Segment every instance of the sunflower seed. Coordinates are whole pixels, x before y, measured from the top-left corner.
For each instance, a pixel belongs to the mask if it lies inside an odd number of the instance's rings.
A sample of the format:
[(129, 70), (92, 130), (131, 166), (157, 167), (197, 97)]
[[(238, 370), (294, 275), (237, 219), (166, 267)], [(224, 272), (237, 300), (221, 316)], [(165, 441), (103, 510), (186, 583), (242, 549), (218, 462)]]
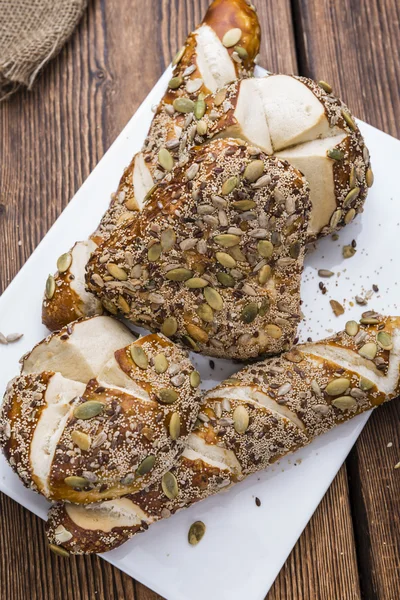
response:
[(73, 414), (76, 419), (87, 420), (95, 417), (99, 415), (103, 412), (104, 408), (104, 403), (98, 401), (90, 400), (92, 401), (87, 401), (79, 405), (74, 409)]
[(222, 310), (223, 306), (223, 300), (221, 296), (218, 291), (211, 287), (206, 287), (204, 290), (203, 294), (206, 301), (212, 309), (213, 309), (217, 311)]
[(198, 544), (200, 542), (204, 535), (206, 530), (206, 527), (204, 523), (200, 521), (196, 521), (196, 522), (192, 524), (189, 530), (188, 535), (188, 540), (189, 544), (193, 546)]
[(258, 189), (269, 186), (271, 182), (271, 176), (267, 174), (262, 176), (256, 181), (256, 182), (252, 184), (252, 188), (254, 189)]
[(329, 278), (333, 276), (334, 274), (335, 273), (329, 270), (323, 269), (319, 269), (318, 272), (318, 276), (326, 278)]
[(45, 294), (47, 299), (51, 300), (54, 295), (55, 291), (55, 280), (53, 276), (49, 275), (46, 282)]
[(212, 195), (211, 198), (211, 200), (213, 204), (216, 208), (225, 208), (227, 205), (227, 201), (221, 197), (216, 195)]
[(334, 300), (330, 300), (330, 304), (335, 316), (339, 316), (343, 314), (344, 314), (344, 308), (338, 301)]
[(384, 331), (380, 331), (377, 335), (377, 342), (380, 347), (385, 350), (391, 351), (393, 348), (392, 336), (388, 333)]
[(221, 190), (222, 195), (228, 195), (237, 187), (238, 183), (238, 179), (236, 176), (232, 176), (227, 179), (223, 184)]
[(173, 317), (167, 317), (164, 321), (161, 327), (161, 333), (167, 337), (172, 337), (176, 332), (178, 328), (178, 325), (177, 320)]
[[(203, 120), (199, 120), (196, 126), (196, 130), (198, 135), (202, 136), (206, 135), (208, 128), (207, 123)], [(201, 119), (201, 117), (196, 116), (202, 113), (200, 111), (196, 111), (196, 107), (195, 109), (195, 115), (196, 117)]]
[(290, 392), (292, 388), (292, 385), (288, 382), (279, 387), (277, 391), (277, 395), (280, 396), (282, 396)]
[(23, 337), (23, 334), (21, 333), (11, 333), (6, 336), (6, 343), (13, 343), (17, 341)]
[(259, 272), (258, 277), (258, 278), (260, 285), (265, 285), (265, 284), (270, 278), (272, 274), (272, 271), (270, 266), (268, 265), (264, 265)]
[(154, 358), (154, 368), (157, 374), (162, 374), (167, 371), (169, 364), (165, 354), (161, 353), (158, 353)]
[(196, 238), (189, 238), (187, 239), (182, 241), (179, 245), (182, 251), (190, 250), (191, 249), (195, 247), (198, 241)]
[(362, 357), (367, 359), (372, 361), (375, 357), (377, 353), (377, 347), (375, 343), (373, 342), (368, 342), (361, 347), (358, 352)]
[(163, 491), (167, 498), (173, 500), (177, 497), (179, 492), (177, 479), (172, 472), (168, 472), (163, 475), (161, 483)]
[(224, 101), (226, 97), (227, 91), (225, 88), (221, 88), (223, 89), (218, 90), (215, 96), (214, 100), (214, 104), (217, 108), (218, 107), (223, 104)]
[(144, 370), (148, 368), (149, 361), (147, 355), (141, 346), (131, 345), (130, 349), (130, 353), (133, 361), (139, 368)]
[(191, 94), (197, 92), (203, 85), (203, 79), (199, 78), (195, 78), (197, 79), (191, 79), (187, 81), (186, 85), (186, 89), (189, 94)]
[(198, 173), (199, 171), (200, 165), (197, 163), (193, 163), (186, 172), (186, 177), (189, 181), (194, 179)]
[(268, 233), (266, 229), (261, 228), (257, 228), (252, 230), (247, 234), (251, 237), (257, 239), (263, 239), (267, 237)]
[(357, 388), (352, 388), (350, 392), (350, 395), (356, 399), (358, 400), (362, 400), (366, 398), (367, 398), (367, 394), (363, 391)]
[(322, 392), (320, 387), (317, 381), (316, 380), (312, 380), (311, 383), (311, 388), (314, 393), (317, 397), (321, 397), (322, 396)]
[(234, 409), (233, 415), (234, 427), (237, 433), (241, 434), (245, 433), (249, 425), (249, 415), (247, 409), (243, 405), (239, 405)]
[(336, 408), (343, 411), (345, 410), (349, 410), (354, 408), (358, 405), (357, 404), (356, 400), (351, 396), (342, 396), (338, 398), (336, 398), (332, 401), (332, 405)]
[(329, 406), (322, 404), (318, 404), (314, 406), (312, 406), (312, 408), (313, 410), (320, 415), (325, 416), (329, 413), (330, 409)]
[(178, 373), (178, 374), (174, 376), (171, 378), (171, 382), (174, 387), (180, 387), (184, 384), (185, 380), (185, 375), (182, 373)]
[(185, 268), (175, 268), (169, 271), (166, 275), (167, 280), (182, 282), (187, 280), (191, 278), (193, 274), (192, 271)]

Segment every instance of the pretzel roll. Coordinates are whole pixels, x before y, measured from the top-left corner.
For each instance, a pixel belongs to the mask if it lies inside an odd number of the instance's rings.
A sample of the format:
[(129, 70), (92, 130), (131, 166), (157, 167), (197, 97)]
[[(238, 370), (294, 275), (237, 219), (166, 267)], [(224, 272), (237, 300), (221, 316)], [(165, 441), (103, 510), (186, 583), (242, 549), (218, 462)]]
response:
[(244, 359), (289, 348), (294, 339), (299, 318), (299, 289), (303, 260), (309, 208), (308, 188), (302, 175), (286, 163), (261, 154), (254, 161), (247, 147), (237, 140), (214, 140), (209, 145), (194, 148), (185, 167), (177, 168), (171, 181), (155, 190), (147, 207), (136, 220), (118, 228), (95, 252), (88, 263), (87, 278), (88, 287), (104, 302), (121, 311), (121, 297), (124, 301), (122, 310), (125, 317), (136, 323), (164, 333), (175, 340), (181, 340), (193, 350), (216, 356)]
[[(164, 472), (168, 470), (183, 450), (185, 441), (194, 424), (199, 406), (198, 377), (186, 355), (163, 336), (148, 335), (106, 356), (103, 350), (104, 339), (99, 338), (100, 347), (89, 337), (85, 347), (77, 333), (75, 341), (59, 340), (71, 347), (52, 355), (51, 350), (61, 349), (51, 340), (45, 343), (46, 348), (40, 352), (42, 359), (34, 362), (35, 366), (53, 364), (59, 368), (58, 372), (44, 370), (39, 373), (23, 374), (12, 382), (6, 394), (0, 417), (1, 440), (6, 457), (24, 483), (35, 489), (51, 500), (61, 500), (82, 504), (118, 497), (139, 490), (160, 479)], [(95, 365), (99, 374), (85, 383), (78, 381), (91, 372)], [(89, 362), (97, 348), (99, 355), (94, 364)], [(80, 362), (85, 365), (72, 373), (73, 365)], [(74, 338), (75, 332), (83, 324), (76, 324), (69, 338)], [(105, 317), (89, 320), (94, 324)], [(39, 346), (31, 354), (39, 355)]]
[(398, 396), (400, 392), (400, 317), (364, 316), (361, 323), (349, 322), (345, 331), (320, 342), (301, 345), (282, 355), (247, 367), (206, 394), (195, 431), (188, 437), (185, 450), (172, 470), (165, 474), (161, 482), (137, 494), (126, 496), (124, 504), (102, 503), (88, 507), (77, 508), (59, 504), (50, 509), (47, 530), (49, 541), (73, 553), (98, 552), (113, 549), (140, 531), (147, 529), (150, 524), (239, 481), (249, 474), (265, 468), (288, 453), (309, 443), (317, 436), (358, 415)]

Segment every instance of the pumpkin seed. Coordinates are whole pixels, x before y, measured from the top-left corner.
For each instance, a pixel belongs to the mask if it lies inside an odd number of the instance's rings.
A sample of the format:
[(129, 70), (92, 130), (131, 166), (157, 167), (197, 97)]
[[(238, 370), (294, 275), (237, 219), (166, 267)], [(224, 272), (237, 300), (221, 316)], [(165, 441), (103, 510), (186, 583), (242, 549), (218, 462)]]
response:
[(168, 280), (182, 282), (187, 280), (191, 278), (193, 274), (191, 270), (185, 268), (179, 267), (171, 270), (167, 272), (166, 277)]
[(334, 160), (338, 161), (343, 159), (344, 157), (344, 152), (343, 152), (337, 148), (332, 148), (327, 151), (327, 156), (333, 160)]
[(164, 321), (161, 327), (161, 333), (167, 337), (172, 337), (176, 332), (178, 328), (178, 324), (176, 319), (174, 318), (176, 317), (167, 317)]
[(290, 256), (294, 259), (296, 259), (299, 257), (301, 249), (301, 245), (299, 241), (295, 241), (297, 242), (292, 243), (289, 248), (289, 252)]
[(323, 80), (319, 80), (321, 81), (318, 81), (318, 85), (326, 92), (329, 94), (332, 92), (332, 88), (330, 84)]
[(187, 170), (185, 174), (188, 181), (190, 181), (194, 179), (198, 173), (200, 167), (198, 163), (193, 163)]
[(149, 455), (141, 462), (136, 471), (136, 473), (140, 476), (142, 476), (150, 472), (153, 468), (155, 464), (156, 458), (154, 455)]
[(348, 321), (345, 326), (345, 330), (347, 334), (353, 337), (357, 334), (359, 330), (359, 326), (357, 322), (353, 320), (349, 321)]
[(118, 310), (111, 301), (106, 298), (105, 298), (103, 299), (102, 300), (102, 304), (105, 309), (109, 312), (114, 315), (116, 315), (118, 314)]
[(246, 49), (240, 46), (236, 46), (234, 49), (242, 60), (246, 60), (248, 57), (248, 53)]
[(346, 214), (344, 220), (344, 221), (346, 225), (350, 223), (355, 217), (356, 216), (356, 212), (354, 208), (351, 208)]
[(236, 261), (233, 257), (226, 253), (222, 252), (216, 252), (216, 258), (219, 263), (223, 266), (227, 268), (234, 268), (236, 265)]
[(104, 403), (97, 401), (91, 400), (83, 403), (79, 405), (74, 409), (73, 413), (75, 418), (79, 419), (86, 420), (93, 418), (101, 414), (104, 409)]
[(332, 228), (336, 228), (340, 221), (342, 217), (342, 210), (338, 209), (332, 215), (330, 221), (330, 227)]
[(206, 527), (204, 523), (200, 521), (196, 521), (196, 522), (192, 524), (189, 530), (188, 535), (188, 540), (190, 545), (196, 545), (200, 542), (204, 535), (206, 530)]
[(190, 323), (186, 327), (188, 333), (190, 337), (194, 339), (194, 340), (202, 343), (206, 343), (208, 341), (209, 337), (206, 331), (194, 324)]
[(186, 335), (182, 337), (182, 339), (187, 346), (191, 348), (196, 352), (199, 352), (200, 350), (199, 346), (196, 343), (190, 336)]
[(69, 558), (70, 555), (68, 551), (62, 547), (55, 544), (49, 544), (49, 549), (55, 554), (61, 557), (65, 558)]
[(368, 342), (361, 347), (358, 352), (362, 357), (367, 359), (372, 361), (375, 357), (377, 353), (377, 347), (375, 343), (373, 342)]
[(171, 78), (168, 84), (168, 87), (171, 89), (177, 89), (182, 85), (183, 81), (182, 77), (178, 76), (174, 76), (176, 77)]
[(89, 483), (89, 482), (86, 478), (77, 476), (68, 476), (64, 479), (64, 483), (68, 486), (74, 488), (81, 488), (86, 487)]
[(283, 334), (282, 329), (278, 326), (274, 324), (267, 324), (264, 329), (267, 335), (273, 338), (274, 339), (279, 339)]
[(138, 367), (144, 370), (148, 368), (149, 361), (146, 353), (141, 346), (131, 345), (130, 349), (130, 353), (133, 361)]
[(241, 434), (245, 433), (249, 425), (249, 415), (247, 409), (242, 405), (238, 405), (235, 409), (232, 416), (234, 423), (234, 427), (237, 433)]
[(192, 388), (196, 388), (200, 385), (201, 381), (200, 375), (198, 371), (192, 371), (192, 372), (190, 375), (190, 384)]
[(367, 185), (369, 188), (372, 187), (372, 186), (374, 182), (374, 177), (373, 172), (371, 168), (368, 168), (366, 172), (366, 181)]
[(57, 263), (57, 268), (59, 272), (59, 273), (63, 273), (67, 271), (69, 268), (72, 262), (72, 257), (70, 252), (68, 252), (63, 254), (58, 258)]
[(115, 279), (119, 280), (120, 281), (125, 281), (128, 279), (128, 275), (124, 269), (113, 263), (108, 263), (107, 266), (107, 270), (110, 275)]
[(350, 114), (347, 111), (343, 110), (342, 109), (341, 113), (346, 123), (352, 130), (356, 130), (356, 125)]
[(209, 305), (204, 303), (199, 306), (196, 312), (201, 319), (206, 322), (213, 322), (214, 318), (213, 310), (212, 309)]
[(265, 285), (265, 284), (270, 278), (272, 274), (272, 270), (270, 266), (268, 265), (264, 265), (260, 270), (258, 276), (258, 278), (260, 285)]
[(349, 388), (350, 384), (350, 380), (346, 378), (338, 378), (330, 381), (327, 385), (325, 389), (326, 393), (331, 396), (338, 396), (342, 394)]
[(219, 245), (223, 247), (229, 248), (238, 245), (240, 242), (240, 237), (236, 235), (232, 234), (222, 234), (218, 235), (213, 238), (215, 242)]
[(173, 59), (172, 62), (172, 66), (176, 66), (181, 60), (185, 52), (185, 46), (183, 46), (177, 53)]
[(53, 276), (54, 275), (49, 275), (47, 279), (45, 289), (45, 293), (46, 297), (50, 300), (54, 296), (55, 290), (55, 280)]
[(261, 257), (268, 258), (272, 256), (274, 249), (273, 245), (270, 241), (264, 240), (260, 240), (257, 244), (257, 250)]
[(388, 333), (384, 331), (380, 331), (377, 335), (377, 342), (380, 347), (385, 350), (389, 351), (393, 349), (392, 336)]
[(237, 186), (239, 182), (237, 177), (236, 176), (232, 176), (227, 179), (223, 184), (221, 190), (222, 195), (229, 195)]
[(213, 309), (217, 311), (222, 310), (223, 306), (223, 300), (221, 296), (218, 291), (211, 287), (206, 287), (204, 290), (203, 294), (206, 301), (212, 309)]
[(157, 396), (158, 400), (163, 404), (172, 404), (176, 402), (178, 398), (178, 394), (174, 389), (170, 388), (163, 388), (159, 390), (158, 389)]
[(232, 207), (237, 210), (244, 212), (256, 207), (256, 203), (255, 201), (248, 199), (244, 199), (246, 200), (242, 200), (236, 201), (232, 203)]
[(228, 31), (225, 34), (222, 39), (222, 42), (225, 47), (228, 48), (235, 46), (238, 43), (242, 36), (242, 30), (239, 28), (233, 28)]
[(158, 353), (154, 358), (154, 368), (156, 372), (156, 373), (161, 374), (167, 371), (169, 364), (167, 359), (164, 353)]
[(204, 100), (204, 98), (199, 96), (199, 97), (195, 103), (194, 106), (194, 114), (196, 118), (196, 119), (201, 120), (204, 115), (206, 111), (206, 104)]
[(234, 287), (235, 285), (235, 280), (230, 274), (223, 272), (217, 272), (216, 275), (218, 280), (223, 286), (228, 287)]
[(174, 164), (174, 159), (171, 153), (165, 148), (161, 148), (158, 154), (158, 161), (162, 168), (166, 171), (168, 172), (172, 171)]
[(207, 132), (208, 127), (206, 122), (202, 120), (199, 120), (197, 124), (197, 133), (202, 136), (206, 134)]
[(177, 496), (179, 491), (178, 488), (178, 483), (176, 478), (173, 473), (167, 471), (162, 478), (162, 489), (164, 493), (170, 500), (174, 500)]
[(256, 182), (263, 174), (264, 168), (264, 162), (261, 160), (254, 160), (248, 164), (245, 170), (243, 175), (245, 179), (252, 183)]
[(336, 408), (343, 411), (345, 410), (349, 410), (356, 407), (357, 406), (357, 402), (356, 401), (353, 397), (349, 396), (342, 396), (338, 398), (336, 398), (332, 401), (332, 405)]
[(249, 324), (254, 321), (257, 316), (258, 312), (258, 307), (257, 303), (248, 303), (243, 309), (241, 314), (241, 318), (244, 323)]
[(347, 207), (359, 196), (360, 192), (360, 187), (355, 187), (349, 191), (344, 200), (343, 205), (345, 207)]
[(194, 277), (185, 281), (185, 286), (191, 289), (198, 289), (206, 287), (209, 283), (208, 281), (200, 277)]
[(186, 97), (179, 97), (181, 98), (176, 98), (173, 103), (173, 106), (176, 111), (182, 113), (186, 114), (191, 113), (194, 111), (195, 104), (192, 100)]
[(71, 438), (74, 444), (75, 444), (83, 451), (87, 451), (90, 449), (91, 443), (91, 436), (83, 432), (76, 430), (71, 433)]
[(354, 166), (351, 169), (349, 179), (349, 185), (351, 189), (356, 187), (357, 185), (357, 181), (356, 170)]
[(179, 413), (175, 412), (171, 415), (171, 417), (169, 425), (169, 433), (172, 440), (175, 441), (180, 437), (181, 422)]
[(162, 250), (162, 247), (160, 243), (154, 243), (148, 250), (148, 260), (151, 262), (156, 262), (160, 258)]
[(343, 258), (347, 259), (352, 257), (355, 255), (356, 251), (356, 250), (353, 246), (349, 245), (345, 245), (344, 247), (343, 245), (342, 252)]
[(160, 239), (161, 247), (164, 252), (167, 252), (171, 250), (174, 246), (176, 242), (176, 236), (174, 230), (170, 228), (168, 228), (161, 232)]
[(367, 378), (361, 377), (360, 380), (360, 388), (364, 391), (368, 391), (372, 389), (375, 385), (372, 381), (368, 380)]

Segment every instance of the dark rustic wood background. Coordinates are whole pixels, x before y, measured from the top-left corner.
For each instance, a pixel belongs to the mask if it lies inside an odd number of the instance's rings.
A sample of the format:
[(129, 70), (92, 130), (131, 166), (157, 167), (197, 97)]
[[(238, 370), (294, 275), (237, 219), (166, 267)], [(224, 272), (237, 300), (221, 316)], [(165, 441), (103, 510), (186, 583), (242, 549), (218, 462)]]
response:
[[(201, 20), (209, 0), (93, 0), (79, 27), (58, 58), (47, 67), (30, 93), (21, 92), (0, 106), (0, 286), (4, 290), (156, 82), (190, 30)], [(375, 413), (287, 561), (268, 596), (268, 600), (400, 600), (400, 471), (393, 468), (399, 460), (400, 402), (392, 403)], [(330, 82), (358, 116), (394, 136), (400, 137), (399, 58), (400, 4), (397, 0), (256, 0), (263, 31), (261, 64), (270, 70), (301, 74)], [(43, 522), (4, 495), (0, 495), (0, 598), (10, 600), (154, 600), (161, 598), (97, 557), (75, 558), (62, 562), (47, 551)]]

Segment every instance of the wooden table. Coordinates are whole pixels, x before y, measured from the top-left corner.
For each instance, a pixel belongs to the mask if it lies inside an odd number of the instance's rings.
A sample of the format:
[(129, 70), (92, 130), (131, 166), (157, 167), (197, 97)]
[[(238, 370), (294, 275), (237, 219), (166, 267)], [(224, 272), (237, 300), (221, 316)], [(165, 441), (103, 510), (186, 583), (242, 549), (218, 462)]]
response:
[[(21, 92), (0, 106), (0, 187), (1, 291), (10, 282), (161, 75), (178, 47), (206, 10), (209, 0), (94, 0), (70, 42), (44, 72), (31, 93)], [(400, 471), (393, 468), (400, 458), (400, 402), (396, 401), (375, 413), (297, 544), (268, 595), (268, 600), (398, 600), (400, 596)], [(400, 4), (395, 0), (256, 0), (263, 29), (261, 64), (271, 70), (326, 79), (359, 117), (400, 138), (399, 61)], [(0, 495), (0, 597), (9, 600), (128, 600), (155, 600), (158, 596), (97, 557), (75, 558), (62, 562), (47, 551), (43, 522), (4, 495)]]

